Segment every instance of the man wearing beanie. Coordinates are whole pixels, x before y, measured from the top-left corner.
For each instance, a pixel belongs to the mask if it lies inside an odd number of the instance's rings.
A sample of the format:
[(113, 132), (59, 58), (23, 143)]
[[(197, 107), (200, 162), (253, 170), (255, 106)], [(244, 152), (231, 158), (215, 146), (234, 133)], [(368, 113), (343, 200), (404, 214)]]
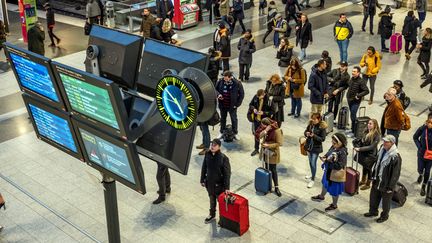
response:
[(396, 144), (396, 138), (392, 135), (386, 135), (383, 139), (383, 144), (378, 153), (378, 159), (372, 169), (372, 188), (370, 194), (369, 212), (364, 214), (365, 217), (373, 217), (378, 216), (378, 208), (382, 199), (382, 210), (380, 217), (375, 221), (380, 223), (384, 222), (388, 219), (391, 206), (391, 200), (393, 196), (393, 192), (399, 179), (401, 168), (402, 159), (398, 151)]

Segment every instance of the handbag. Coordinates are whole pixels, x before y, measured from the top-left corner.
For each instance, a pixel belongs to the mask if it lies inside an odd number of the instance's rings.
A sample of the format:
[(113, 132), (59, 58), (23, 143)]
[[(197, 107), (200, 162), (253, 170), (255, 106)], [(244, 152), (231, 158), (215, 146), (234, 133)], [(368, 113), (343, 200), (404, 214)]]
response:
[(428, 143), (428, 130), (427, 128), (425, 129), (426, 133), (426, 150), (424, 154), (423, 158), (427, 160), (432, 160), (432, 150), (429, 150)]
[(300, 136), (302, 137), (299, 137), (300, 151), (301, 154), (305, 156), (307, 156), (307, 151), (305, 146), (306, 142), (306, 138), (304, 136)]
[(345, 182), (346, 180), (346, 170), (344, 167), (343, 169), (337, 170), (332, 170), (330, 176), (330, 180), (334, 182)]

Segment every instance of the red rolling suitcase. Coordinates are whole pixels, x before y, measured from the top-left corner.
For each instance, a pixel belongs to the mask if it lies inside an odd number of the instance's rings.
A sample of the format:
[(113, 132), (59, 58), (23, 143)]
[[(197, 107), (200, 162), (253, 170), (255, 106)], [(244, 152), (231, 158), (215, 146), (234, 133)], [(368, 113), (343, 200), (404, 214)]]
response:
[(249, 215), (248, 200), (240, 195), (232, 193), (227, 194), (224, 192), (219, 195), (218, 200), (220, 219), (219, 223), (221, 227), (229, 230), (236, 233), (241, 236), (248, 230), (249, 226)]
[[(354, 155), (354, 148), (353, 150), (352, 161), (352, 165), (351, 167), (347, 167), (346, 172), (345, 192), (350, 195), (352, 196), (356, 194), (358, 194), (359, 190), (360, 173), (358, 170), (358, 162), (356, 162), (356, 169), (354, 169), (354, 156), (359, 156), (357, 152), (356, 155)], [(358, 160), (359, 159), (355, 160), (358, 161)]]
[(393, 53), (399, 53), (402, 48), (402, 34), (400, 33), (395, 33), (395, 25), (393, 28), (393, 33), (390, 38), (390, 52)]

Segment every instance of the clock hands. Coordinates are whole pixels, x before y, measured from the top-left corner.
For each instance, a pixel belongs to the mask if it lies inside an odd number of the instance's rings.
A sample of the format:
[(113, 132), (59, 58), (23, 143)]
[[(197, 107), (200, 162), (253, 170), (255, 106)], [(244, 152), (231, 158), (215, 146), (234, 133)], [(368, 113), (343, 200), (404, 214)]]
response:
[(183, 109), (181, 107), (177, 99), (170, 93), (168, 89), (165, 89), (165, 90), (171, 98), (172, 100), (173, 98), (173, 102), (177, 105), (178, 109), (181, 113), (183, 116), (184, 114)]

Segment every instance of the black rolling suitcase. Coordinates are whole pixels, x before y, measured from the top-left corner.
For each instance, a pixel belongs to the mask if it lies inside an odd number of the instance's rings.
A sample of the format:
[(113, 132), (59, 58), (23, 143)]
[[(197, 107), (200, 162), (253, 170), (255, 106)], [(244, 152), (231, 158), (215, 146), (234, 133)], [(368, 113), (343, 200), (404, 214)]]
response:
[(371, 118), (365, 115), (366, 111), (366, 106), (365, 108), (364, 106), (359, 108), (359, 116), (361, 113), (362, 108), (363, 110), (363, 116), (360, 116), (356, 118), (355, 126), (354, 126), (352, 131), (354, 134), (355, 138), (362, 138), (364, 133), (365, 129), (367, 129), (367, 125), (370, 119)]
[(426, 196), (425, 203), (430, 205), (431, 207), (432, 205), (432, 179), (428, 181), (427, 186), (427, 191)]
[(408, 194), (408, 190), (406, 188), (402, 183), (398, 182), (397, 183), (396, 188), (393, 193), (392, 201), (394, 201), (397, 205), (402, 207), (405, 203), (407, 199)]
[(333, 132), (334, 122), (334, 113), (328, 111), (328, 103), (327, 103), (324, 98), (324, 108), (323, 106), (324, 111), (323, 120), (327, 123), (326, 134)]

